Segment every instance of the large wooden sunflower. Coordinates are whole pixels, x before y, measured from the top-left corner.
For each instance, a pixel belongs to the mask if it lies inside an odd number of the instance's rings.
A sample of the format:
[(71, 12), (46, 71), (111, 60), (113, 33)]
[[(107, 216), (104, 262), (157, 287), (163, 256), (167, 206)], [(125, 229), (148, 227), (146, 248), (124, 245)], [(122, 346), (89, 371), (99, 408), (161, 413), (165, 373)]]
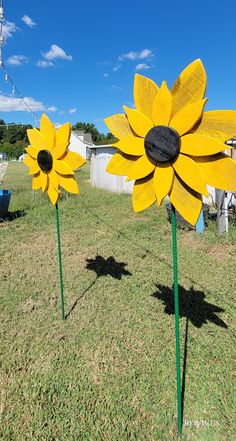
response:
[(236, 162), (222, 152), (225, 148), (224, 142), (236, 135), (236, 111), (225, 110), (204, 112), (205, 103), (206, 75), (202, 62), (198, 58), (181, 73), (170, 92), (165, 81), (160, 88), (151, 80), (136, 73), (134, 81), (134, 98), (136, 109), (124, 107), (125, 114), (119, 114), (108, 117), (105, 121), (109, 129), (119, 140), (115, 145), (118, 150), (109, 163), (107, 169), (109, 173), (126, 176), (128, 180), (135, 180), (132, 199), (134, 211), (142, 211), (156, 202), (160, 205), (164, 197), (169, 195), (171, 202), (181, 215), (190, 223), (196, 225), (202, 206), (202, 195), (208, 195), (206, 184), (225, 190), (236, 191)]
[(75, 194), (79, 194), (79, 188), (76, 180), (74, 177), (74, 171), (82, 166), (86, 161), (78, 154), (74, 152), (68, 151), (71, 128), (69, 123), (64, 124), (60, 128), (56, 129), (47, 116), (43, 113), (40, 124), (40, 131), (36, 129), (28, 129), (27, 134), (31, 145), (25, 149), (27, 153), (24, 159), (24, 163), (29, 167), (29, 174), (33, 175), (32, 184), (32, 188), (36, 190), (41, 188), (43, 192), (47, 192), (50, 199), (53, 205), (57, 203), (60, 192), (60, 187), (62, 187), (67, 191)]

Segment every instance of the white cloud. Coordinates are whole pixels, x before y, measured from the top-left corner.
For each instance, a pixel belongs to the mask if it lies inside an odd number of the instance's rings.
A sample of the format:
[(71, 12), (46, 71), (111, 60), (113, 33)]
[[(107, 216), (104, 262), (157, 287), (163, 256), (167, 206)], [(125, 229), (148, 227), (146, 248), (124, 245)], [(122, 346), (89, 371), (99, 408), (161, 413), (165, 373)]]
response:
[(150, 66), (144, 63), (139, 63), (141, 64), (136, 65), (135, 70), (145, 70), (150, 69)]
[(120, 56), (119, 57), (119, 61), (122, 61), (126, 59), (133, 61), (141, 59), (150, 58), (154, 56), (151, 50), (149, 49), (144, 49), (139, 52), (137, 51), (131, 51), (127, 53)]
[(108, 78), (109, 76), (109, 74), (108, 73), (104, 73), (103, 76), (104, 78)]
[(57, 59), (61, 59), (70, 61), (72, 60), (72, 56), (71, 55), (67, 55), (63, 49), (58, 46), (54, 44), (52, 45), (51, 45), (50, 49), (48, 52), (42, 53), (43, 56), (46, 60), (51, 61)]
[[(27, 109), (24, 103), (21, 98), (12, 97), (3, 95), (0, 95), (0, 111), (6, 112), (19, 111), (26, 111)], [(35, 112), (40, 111), (56, 111), (56, 107), (54, 106), (48, 106), (50, 107), (45, 106), (42, 102), (38, 101), (31, 97), (24, 97), (24, 100), (29, 107)]]
[(49, 67), (54, 66), (54, 63), (52, 61), (40, 60), (36, 62), (36, 66), (37, 66), (41, 68), (45, 68)]
[[(10, 112), (13, 111), (25, 111), (26, 107), (23, 101), (19, 98), (10, 97), (2, 95), (0, 95), (0, 111)], [(27, 104), (27, 105), (31, 107), (33, 111), (41, 111), (45, 110), (45, 106), (41, 102), (37, 101), (30, 97), (24, 97), (24, 99)]]
[(5, 40), (13, 36), (13, 33), (17, 31), (18, 29), (15, 23), (6, 21), (3, 26), (3, 35), (5, 39)]
[(28, 15), (27, 15), (24, 15), (21, 19), (25, 24), (31, 28), (32, 28), (37, 25), (36, 24)]
[(117, 64), (113, 67), (113, 71), (116, 72), (119, 70), (120, 70), (121, 66), (121, 64)]
[(58, 110), (57, 107), (52, 105), (52, 106), (47, 107), (47, 109), (46, 110), (50, 112), (56, 112)]
[(73, 108), (69, 109), (68, 113), (69, 111), (69, 114), (73, 114), (76, 113), (77, 109), (76, 108)]
[(17, 66), (21, 65), (28, 62), (29, 61), (28, 57), (27, 57), (23, 55), (14, 55), (9, 58), (8, 57), (7, 64)]

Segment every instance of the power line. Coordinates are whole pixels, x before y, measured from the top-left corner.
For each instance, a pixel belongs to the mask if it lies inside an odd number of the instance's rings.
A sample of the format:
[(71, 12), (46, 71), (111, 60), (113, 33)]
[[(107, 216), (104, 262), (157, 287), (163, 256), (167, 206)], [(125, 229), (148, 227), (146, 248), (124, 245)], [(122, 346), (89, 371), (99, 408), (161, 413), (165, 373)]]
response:
[(4, 77), (5, 81), (10, 83), (12, 87), (12, 95), (14, 98), (15, 94), (17, 94), (19, 98), (19, 103), (23, 103), (25, 107), (26, 111), (28, 111), (31, 115), (34, 121), (34, 125), (36, 126), (37, 125), (39, 121), (38, 117), (26, 100), (22, 95), (18, 89), (10, 76), (7, 71), (3, 61), (2, 49), (5, 43), (3, 30), (4, 26), (4, 20), (5, 22), (4, 15), (3, 0), (0, 0), (0, 69), (2, 69), (4, 73)]

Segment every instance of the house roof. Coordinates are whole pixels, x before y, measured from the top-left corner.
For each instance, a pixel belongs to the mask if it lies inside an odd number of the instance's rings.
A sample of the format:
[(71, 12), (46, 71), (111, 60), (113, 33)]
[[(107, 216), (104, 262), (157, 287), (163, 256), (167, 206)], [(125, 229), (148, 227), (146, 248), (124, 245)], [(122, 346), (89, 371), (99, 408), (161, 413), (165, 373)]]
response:
[(81, 137), (83, 137), (83, 141), (86, 143), (94, 144), (93, 143), (92, 137), (90, 133), (82, 132), (84, 131), (73, 130), (73, 132), (76, 136)]

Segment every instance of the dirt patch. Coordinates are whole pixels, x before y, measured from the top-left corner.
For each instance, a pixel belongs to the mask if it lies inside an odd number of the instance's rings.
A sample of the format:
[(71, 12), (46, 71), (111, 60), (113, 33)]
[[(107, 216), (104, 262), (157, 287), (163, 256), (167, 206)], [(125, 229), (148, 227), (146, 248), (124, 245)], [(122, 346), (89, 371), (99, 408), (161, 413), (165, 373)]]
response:
[(234, 256), (235, 256), (236, 250), (236, 246), (231, 244), (216, 244), (209, 250), (208, 255), (210, 255), (210, 256), (220, 260), (224, 259), (229, 259)]

